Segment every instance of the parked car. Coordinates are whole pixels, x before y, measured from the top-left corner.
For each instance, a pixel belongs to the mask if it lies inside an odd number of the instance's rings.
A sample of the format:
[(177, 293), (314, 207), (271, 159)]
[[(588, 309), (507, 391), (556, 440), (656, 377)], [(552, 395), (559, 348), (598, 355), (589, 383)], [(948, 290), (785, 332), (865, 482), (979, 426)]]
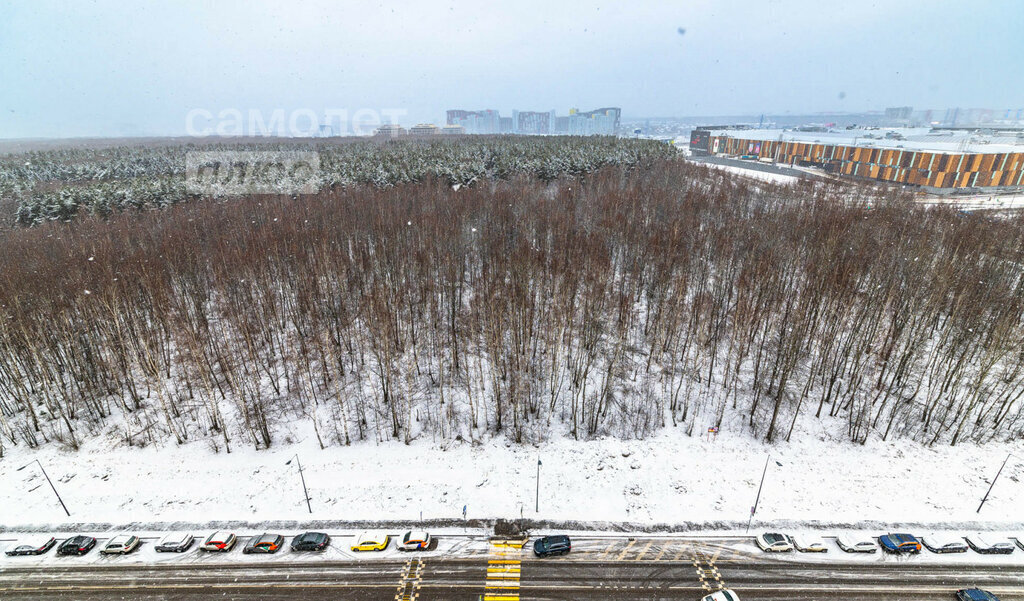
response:
[(134, 535), (120, 534), (109, 540), (106, 545), (99, 551), (104, 554), (127, 554), (137, 549), (141, 542), (140, 538)]
[(536, 556), (543, 557), (568, 554), (571, 550), (571, 539), (566, 535), (552, 535), (539, 538), (534, 541), (533, 549)]
[(200, 550), (214, 552), (228, 552), (233, 548), (237, 541), (237, 536), (233, 533), (222, 531), (217, 531), (208, 536), (201, 545)]
[(764, 551), (777, 552), (787, 552), (792, 551), (794, 547), (791, 539), (787, 534), (767, 532), (756, 536), (756, 544)]
[(947, 535), (937, 535), (934, 534), (922, 537), (921, 541), (924, 547), (930, 551), (936, 553), (959, 553), (966, 552), (968, 548), (967, 544), (962, 539)]
[(194, 537), (191, 533), (183, 532), (171, 533), (164, 536), (155, 547), (155, 550), (159, 552), (176, 552), (180, 553), (189, 549), (194, 544)]
[(327, 548), (330, 543), (330, 535), (320, 532), (306, 532), (292, 539), (291, 547), (293, 551), (321, 551)]
[(276, 553), (284, 543), (284, 537), (278, 534), (265, 533), (257, 537), (252, 537), (243, 549), (243, 554), (259, 553), (268, 554)]
[(19, 544), (9, 549), (4, 553), (8, 556), (42, 555), (48, 551), (55, 545), (57, 541), (55, 537), (37, 537), (39, 538), (21, 540)]
[(721, 589), (702, 598), (701, 601), (739, 601), (738, 595), (730, 589)]
[(891, 553), (919, 553), (921, 550), (921, 544), (919, 540), (912, 535), (904, 533), (890, 533), (880, 537), (879, 542), (884, 550)]
[(845, 534), (837, 537), (837, 543), (841, 550), (850, 553), (876, 553), (878, 548), (873, 539), (855, 535)]
[(806, 535), (797, 535), (791, 538), (796, 551), (806, 552), (824, 553), (828, 551), (823, 541), (814, 537)]
[(373, 532), (367, 531), (359, 534), (351, 547), (351, 551), (382, 551), (386, 549), (390, 541), (390, 536), (381, 532)]
[(966, 539), (969, 546), (978, 553), (987, 554), (1009, 554), (1013, 552), (1014, 548), (1014, 544), (1008, 539), (996, 538), (989, 534), (984, 534), (978, 533), (967, 536)]
[(95, 546), (97, 542), (96, 538), (88, 536), (78, 535), (65, 540), (58, 548), (56, 552), (58, 556), (75, 555), (79, 556), (84, 555), (90, 551)]
[(1000, 601), (996, 596), (989, 592), (981, 589), (972, 588), (970, 589), (961, 589), (956, 592), (957, 599), (960, 601)]
[(410, 531), (405, 534), (397, 545), (397, 548), (402, 551), (407, 551), (428, 550), (432, 542), (431, 535), (424, 531)]

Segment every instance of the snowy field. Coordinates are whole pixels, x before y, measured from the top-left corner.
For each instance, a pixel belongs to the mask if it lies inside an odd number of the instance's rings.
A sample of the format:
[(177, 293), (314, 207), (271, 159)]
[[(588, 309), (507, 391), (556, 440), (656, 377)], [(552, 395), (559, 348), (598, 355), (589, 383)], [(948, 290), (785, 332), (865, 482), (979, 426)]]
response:
[(712, 168), (728, 172), (732, 174), (738, 175), (758, 180), (781, 184), (792, 184), (798, 181), (800, 177), (796, 175), (791, 176), (777, 173), (773, 173), (752, 169), (748, 169), (731, 165), (725, 165), (709, 163), (701, 163)]
[(951, 206), (963, 210), (997, 210), (1016, 211), (1024, 208), (1024, 194), (981, 194), (977, 195), (953, 196), (941, 196), (929, 195), (924, 197), (919, 201), (923, 204), (938, 206)]
[[(494, 439), (481, 444), (454, 443), (442, 448), (425, 438), (411, 444), (366, 442), (320, 450), (312, 434), (295, 433), (295, 442), (259, 452), (239, 446), (232, 454), (215, 453), (203, 442), (128, 450), (100, 437), (88, 441), (77, 454), (50, 447), (33, 452), (19, 445), (0, 461), (0, 525), (9, 530), (66, 524), (97, 525), (93, 529), (185, 523), (194, 525), (373, 521), (404, 522), (461, 519), (464, 505), (468, 519), (529, 518), (589, 528), (619, 529), (732, 530), (745, 527), (769, 450), (772, 455), (754, 524), (788, 528), (884, 528), (904, 525), (919, 528), (1024, 531), (1024, 453), (1020, 445), (1000, 444), (925, 447), (909, 441), (854, 445), (826, 431), (842, 424), (808, 419), (791, 442), (769, 447), (725, 427), (716, 440), (689, 436), (671, 426), (643, 442), (610, 439), (582, 442), (560, 439), (532, 448)], [(67, 519), (35, 463), (17, 470), (37, 457), (45, 467), (72, 514)], [(285, 465), (297, 452), (303, 464), (314, 511), (308, 514), (295, 464)], [(981, 514), (975, 511), (997, 469), (1011, 450), (1017, 453), (1007, 464)], [(538, 458), (542, 460), (538, 511), (535, 485)]]

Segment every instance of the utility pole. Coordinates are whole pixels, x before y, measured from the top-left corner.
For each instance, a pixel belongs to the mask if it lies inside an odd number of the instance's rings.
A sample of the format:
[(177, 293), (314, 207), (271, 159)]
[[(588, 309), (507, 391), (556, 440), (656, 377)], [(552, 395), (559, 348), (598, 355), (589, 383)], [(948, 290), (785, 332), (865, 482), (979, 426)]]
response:
[[(762, 476), (755, 501), (755, 503), (752, 508), (748, 520), (746, 531), (749, 532), (749, 528), (753, 517), (756, 511), (758, 504), (770, 459), (770, 454), (769, 454), (765, 464)], [(776, 464), (781, 467), (783, 465), (776, 461)]]
[(34, 461), (39, 467), (43, 474), (68, 517), (71, 515), (48, 475), (38, 459), (17, 469), (16, 471), (20, 471), (31, 465)]
[[(297, 454), (292, 458), (296, 461), (301, 480), (305, 498), (307, 504), (307, 508), (310, 514), (312, 513), (310, 499), (304, 478), (304, 472)], [(291, 459), (285, 464), (290, 466)]]
[(539, 482), (540, 468), (542, 464), (541, 460), (538, 458), (537, 464), (536, 487), (536, 499), (535, 512), (539, 512)]
[(1010, 458), (1012, 453), (1007, 455), (1007, 457), (999, 469), (997, 473), (980, 504), (976, 512), (976, 513), (980, 513), (981, 508), (987, 500), (992, 489), (994, 485), (1006, 464)]

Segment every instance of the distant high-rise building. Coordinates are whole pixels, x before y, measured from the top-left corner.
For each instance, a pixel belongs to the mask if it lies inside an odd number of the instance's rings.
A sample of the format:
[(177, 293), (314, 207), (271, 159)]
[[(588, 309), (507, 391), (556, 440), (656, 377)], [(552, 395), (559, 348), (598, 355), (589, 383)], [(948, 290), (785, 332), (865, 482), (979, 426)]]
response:
[(545, 112), (513, 110), (511, 118), (499, 116), (498, 111), (489, 109), (476, 111), (453, 109), (447, 111), (447, 124), (451, 126), (461, 126), (468, 134), (485, 134), (508, 133), (536, 135), (556, 134), (589, 135), (615, 135), (620, 127), (621, 109), (617, 107), (608, 107), (585, 112), (572, 108), (568, 116), (558, 117), (555, 110)]
[(913, 113), (913, 107), (907, 106), (902, 107), (890, 107), (885, 109), (885, 118), (890, 121), (906, 121), (910, 119)]
[(522, 134), (545, 134), (552, 133), (553, 129), (553, 123), (551, 112), (518, 111), (516, 117), (515, 132)]
[(447, 125), (461, 125), (466, 129), (467, 133), (476, 134), (493, 134), (500, 133), (500, 116), (497, 110), (489, 109), (477, 111), (457, 110), (447, 110)]
[(581, 113), (577, 108), (570, 109), (568, 125), (568, 133), (572, 135), (614, 135), (619, 129), (621, 113), (621, 109), (616, 107), (607, 107)]

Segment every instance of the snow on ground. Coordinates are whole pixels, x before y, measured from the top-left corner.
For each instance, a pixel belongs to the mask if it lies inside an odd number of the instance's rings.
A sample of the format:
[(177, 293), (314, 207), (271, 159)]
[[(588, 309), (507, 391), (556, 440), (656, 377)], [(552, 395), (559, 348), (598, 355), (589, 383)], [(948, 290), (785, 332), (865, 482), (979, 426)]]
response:
[(1024, 209), (1024, 194), (977, 194), (973, 195), (940, 196), (934, 195), (923, 196), (920, 203), (937, 206), (950, 206), (964, 210), (1015, 210)]
[(716, 169), (758, 180), (782, 184), (791, 184), (797, 182), (800, 178), (796, 175), (791, 176), (782, 174), (743, 168), (738, 166), (709, 163), (701, 163), (707, 166)]
[[(905, 524), (941, 528), (1024, 530), (1024, 459), (1010, 459), (981, 514), (975, 511), (997, 469), (1011, 450), (1024, 457), (1020, 443), (924, 447), (908, 440), (854, 445), (825, 433), (841, 424), (808, 419), (789, 444), (766, 445), (725, 427), (716, 440), (689, 436), (672, 426), (646, 441), (607, 439), (583, 442), (560, 438), (535, 447), (508, 443), (499, 437), (480, 444), (448, 443), (446, 450), (427, 438), (409, 444), (363, 442), (320, 450), (313, 434), (295, 433), (296, 442), (258, 451), (237, 444), (231, 454), (213, 452), (205, 442), (144, 448), (115, 447), (101, 437), (90, 440), (77, 454), (50, 447), (33, 452), (20, 445), (0, 460), (0, 526), (10, 530), (22, 526), (62, 524), (132, 524), (302, 521), (419, 520), (461, 519), (464, 505), (469, 518), (526, 518), (565, 522), (613, 522), (616, 528), (670, 526), (680, 529), (733, 529), (745, 526), (768, 453), (772, 452), (755, 522), (788, 528), (819, 527), (880, 528)], [(73, 516), (67, 519), (35, 463), (17, 470), (37, 457), (45, 467)], [(285, 465), (298, 452), (312, 499), (312, 515), (308, 514), (295, 464)], [(537, 460), (541, 459), (539, 511), (535, 511)]]

